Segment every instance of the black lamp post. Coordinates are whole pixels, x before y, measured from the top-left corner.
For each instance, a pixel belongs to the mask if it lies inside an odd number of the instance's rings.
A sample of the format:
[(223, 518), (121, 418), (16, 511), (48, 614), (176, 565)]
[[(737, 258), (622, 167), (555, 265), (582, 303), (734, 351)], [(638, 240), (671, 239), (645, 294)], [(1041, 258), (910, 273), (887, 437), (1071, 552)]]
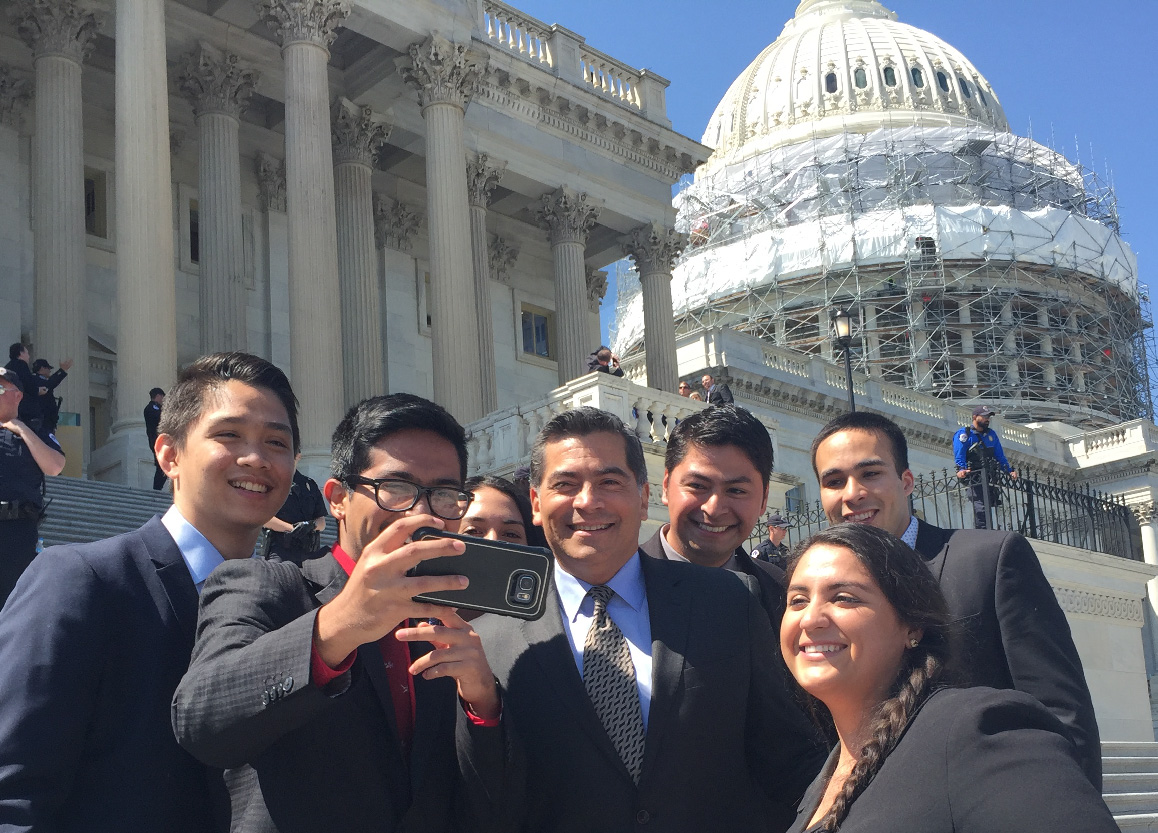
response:
[(836, 313), (834, 319), (836, 333), (835, 344), (843, 350), (845, 363), (848, 398), (850, 412), (855, 413), (855, 402), (853, 384), (850, 349), (852, 340), (851, 334), (852, 322), (847, 309), (841, 308)]

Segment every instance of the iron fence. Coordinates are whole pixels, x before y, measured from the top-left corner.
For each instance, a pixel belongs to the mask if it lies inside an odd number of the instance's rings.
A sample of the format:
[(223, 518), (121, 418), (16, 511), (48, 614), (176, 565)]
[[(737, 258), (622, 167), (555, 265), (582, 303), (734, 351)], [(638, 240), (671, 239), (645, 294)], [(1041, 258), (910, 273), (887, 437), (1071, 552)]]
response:
[[(1085, 549), (1135, 560), (1142, 561), (1140, 531), (1131, 511), (1121, 497), (1102, 493), (1088, 486), (1072, 487), (1053, 477), (1041, 476), (1026, 468), (1016, 480), (1004, 473), (994, 476), (989, 498), (990, 528), (1017, 531), (1029, 538)], [(957, 478), (955, 471), (945, 470), (916, 475), (910, 505), (912, 514), (936, 526), (955, 529), (976, 528), (977, 522), (972, 485)], [(786, 543), (791, 547), (829, 524), (819, 501), (801, 504), (780, 513), (792, 524)], [(749, 540), (749, 548), (768, 538), (767, 523), (763, 518), (755, 528)]]

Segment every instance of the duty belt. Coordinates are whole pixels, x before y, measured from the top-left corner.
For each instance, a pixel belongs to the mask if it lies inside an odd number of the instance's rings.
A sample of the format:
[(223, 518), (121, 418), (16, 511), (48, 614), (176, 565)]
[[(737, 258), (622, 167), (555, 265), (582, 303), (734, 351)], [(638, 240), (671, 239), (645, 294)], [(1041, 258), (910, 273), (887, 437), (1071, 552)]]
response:
[(6, 501), (0, 501), (0, 521), (16, 520), (23, 519), (39, 519), (42, 513), (41, 508), (30, 502)]

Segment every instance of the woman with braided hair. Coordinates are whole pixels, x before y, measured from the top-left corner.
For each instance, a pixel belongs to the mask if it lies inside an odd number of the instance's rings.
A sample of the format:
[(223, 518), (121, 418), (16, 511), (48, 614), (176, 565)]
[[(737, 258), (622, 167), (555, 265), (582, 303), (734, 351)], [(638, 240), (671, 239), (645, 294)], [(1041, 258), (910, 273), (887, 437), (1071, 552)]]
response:
[(815, 710), (834, 729), (838, 743), (823, 770), (802, 799), (793, 833), (989, 833), (995, 830), (1015, 830), (1019, 833), (1113, 833), (1118, 829), (1103, 800), (1083, 774), (1075, 750), (1061, 723), (1033, 698), (1018, 691), (948, 686), (952, 636), (946, 605), (936, 580), (912, 549), (886, 532), (863, 524), (843, 523), (817, 534), (800, 545), (789, 562), (787, 604), (781, 627), (781, 647), (787, 666)]

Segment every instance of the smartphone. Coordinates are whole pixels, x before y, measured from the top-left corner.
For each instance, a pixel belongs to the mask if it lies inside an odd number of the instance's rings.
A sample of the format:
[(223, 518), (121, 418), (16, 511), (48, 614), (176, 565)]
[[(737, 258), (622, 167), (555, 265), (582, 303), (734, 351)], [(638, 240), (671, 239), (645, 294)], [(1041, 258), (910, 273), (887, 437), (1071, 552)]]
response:
[(466, 589), (423, 594), (413, 597), (417, 601), (486, 612), (530, 620), (538, 619), (544, 612), (547, 584), (551, 579), (553, 557), (548, 549), (507, 543), (451, 533), (424, 526), (414, 533), (413, 539), (450, 538), (464, 542), (467, 548), (461, 555), (424, 560), (409, 571), (409, 575), (465, 575), (471, 584)]

